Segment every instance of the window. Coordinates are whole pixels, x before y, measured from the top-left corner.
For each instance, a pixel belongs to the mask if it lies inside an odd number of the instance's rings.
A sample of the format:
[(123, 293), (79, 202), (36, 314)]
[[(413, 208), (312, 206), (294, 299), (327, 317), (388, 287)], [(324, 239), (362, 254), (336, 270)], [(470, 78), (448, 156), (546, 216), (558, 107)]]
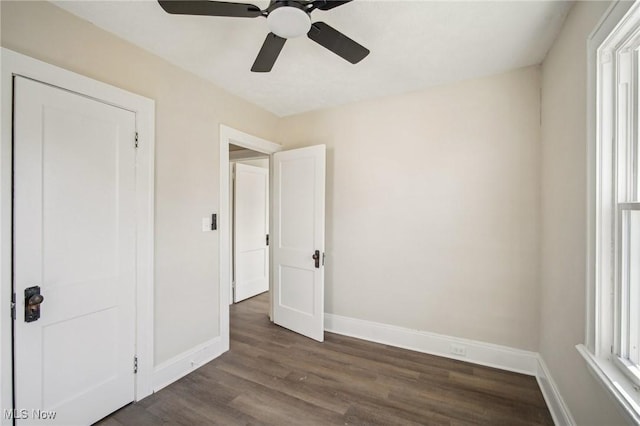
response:
[(622, 406), (632, 422), (640, 422), (640, 101), (640, 5), (620, 2), (610, 8), (605, 18), (589, 39), (590, 68), (589, 141), (590, 145), (589, 158), (589, 247), (587, 343), (577, 346), (594, 373)]
[[(633, 380), (636, 385), (640, 385), (640, 346), (639, 342), (640, 334), (640, 205), (637, 201), (638, 197), (631, 197), (634, 201), (618, 202), (618, 223), (617, 242), (619, 246), (618, 253), (618, 281), (617, 288), (619, 308), (615, 315), (619, 317), (618, 332), (618, 337), (615, 347), (616, 361), (619, 367)], [(637, 181), (637, 174), (634, 169), (633, 179)]]
[(616, 364), (636, 385), (640, 385), (640, 206), (638, 174), (638, 148), (640, 103), (639, 57), (640, 39), (640, 20), (638, 16), (625, 31), (614, 33), (612, 38), (605, 41), (598, 53), (602, 71), (599, 77), (601, 108), (597, 117), (602, 131), (598, 138), (601, 179), (600, 215), (597, 219), (599, 229), (611, 229), (600, 233), (599, 250), (610, 252), (605, 256), (607, 263), (601, 264), (600, 285), (613, 289), (609, 293), (613, 303), (613, 334), (608, 340), (612, 341), (612, 357)]

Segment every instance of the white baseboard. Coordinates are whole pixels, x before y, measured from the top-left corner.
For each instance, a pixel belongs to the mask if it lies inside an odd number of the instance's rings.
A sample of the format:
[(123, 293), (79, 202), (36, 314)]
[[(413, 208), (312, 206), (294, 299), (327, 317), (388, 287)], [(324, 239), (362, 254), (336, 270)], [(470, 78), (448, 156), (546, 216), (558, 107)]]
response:
[(540, 388), (547, 405), (554, 421), (555, 425), (560, 426), (575, 426), (575, 422), (556, 385), (545, 362), (539, 354), (538, 357), (538, 372), (536, 377)]
[[(346, 317), (325, 313), (325, 330), (331, 332), (352, 337), (439, 356), (455, 359), (514, 372), (535, 376), (555, 424), (559, 426), (575, 426), (575, 422), (558, 389), (544, 361), (538, 353), (467, 339), (460, 338)], [(462, 348), (466, 350), (466, 356), (460, 356), (452, 354), (452, 345)]]
[[(411, 329), (325, 313), (325, 330), (330, 332), (416, 351), (459, 360), (534, 376), (538, 374), (538, 353), (477, 341)], [(466, 356), (460, 356), (452, 354), (452, 345), (466, 350)]]
[(224, 347), (221, 337), (217, 337), (208, 341), (178, 355), (160, 364), (154, 368), (153, 383), (153, 391), (156, 392), (190, 373), (205, 364), (216, 358), (228, 350), (228, 347)]
[[(558, 389), (544, 361), (538, 353), (494, 344), (433, 333), (325, 313), (325, 331), (388, 345), (505, 370), (535, 376), (555, 424), (559, 426), (575, 426), (575, 422)], [(154, 368), (153, 387), (154, 393), (221, 355), (229, 349), (219, 336), (162, 363)], [(465, 350), (467, 356), (461, 356), (451, 353), (452, 345)]]

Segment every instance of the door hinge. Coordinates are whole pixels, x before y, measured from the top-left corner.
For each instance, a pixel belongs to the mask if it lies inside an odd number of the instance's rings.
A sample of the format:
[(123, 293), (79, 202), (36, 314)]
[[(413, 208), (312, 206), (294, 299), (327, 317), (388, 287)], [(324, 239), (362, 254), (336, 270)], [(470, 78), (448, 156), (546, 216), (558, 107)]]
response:
[(611, 345), (610, 349), (610, 353), (613, 354), (614, 353), (613, 349), (613, 345)]
[(266, 245), (269, 246), (269, 234), (266, 234)]
[(139, 144), (139, 137), (138, 132), (135, 132), (135, 148), (138, 148)]
[(325, 263), (325, 254), (323, 251), (322, 258), (322, 264), (324, 267)]
[(133, 370), (134, 374), (137, 374), (138, 370), (138, 357), (136, 356), (134, 356), (134, 366)]
[(235, 303), (236, 297), (236, 283), (234, 280), (232, 283), (232, 303)]
[(12, 294), (11, 305), (11, 316), (14, 321), (16, 318), (16, 294), (14, 293)]

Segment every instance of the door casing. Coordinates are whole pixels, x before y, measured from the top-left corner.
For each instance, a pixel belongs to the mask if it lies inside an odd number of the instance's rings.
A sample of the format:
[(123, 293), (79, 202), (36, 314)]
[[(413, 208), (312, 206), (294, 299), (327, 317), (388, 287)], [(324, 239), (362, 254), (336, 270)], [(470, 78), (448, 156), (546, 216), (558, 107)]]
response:
[[(140, 400), (152, 393), (153, 357), (153, 305), (154, 201), (155, 101), (15, 52), (5, 48), (0, 48), (1, 61), (0, 86), (1, 127), (0, 158), (0, 319), (0, 375), (0, 408), (13, 408), (13, 388), (12, 321), (5, 320), (11, 318), (12, 276), (12, 173), (12, 131), (13, 77), (17, 75), (80, 94), (134, 112), (136, 116), (136, 130), (138, 134), (138, 148), (136, 156), (136, 258), (136, 354), (138, 358), (138, 371), (135, 381), (135, 399)], [(10, 425), (12, 421), (2, 415), (1, 426)]]

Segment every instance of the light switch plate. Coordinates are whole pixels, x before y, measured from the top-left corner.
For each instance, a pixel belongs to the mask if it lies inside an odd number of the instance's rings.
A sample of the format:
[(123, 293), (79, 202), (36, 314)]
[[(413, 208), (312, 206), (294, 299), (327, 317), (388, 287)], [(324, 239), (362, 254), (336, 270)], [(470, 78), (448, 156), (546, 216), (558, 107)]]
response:
[(205, 217), (203, 218), (202, 219), (202, 231), (205, 232), (210, 232), (211, 230), (211, 217)]

